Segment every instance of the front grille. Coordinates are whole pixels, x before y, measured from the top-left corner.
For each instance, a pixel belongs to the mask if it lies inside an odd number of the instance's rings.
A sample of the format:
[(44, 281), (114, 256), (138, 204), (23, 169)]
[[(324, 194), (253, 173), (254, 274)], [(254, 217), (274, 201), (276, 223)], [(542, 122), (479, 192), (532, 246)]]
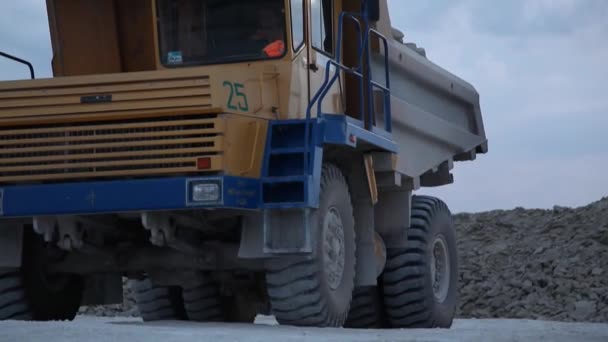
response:
[(209, 157), (212, 161), (212, 167), (219, 165), (223, 148), (222, 121), (215, 116), (203, 115), (150, 118), (145, 119), (79, 123), (30, 127), (0, 128), (0, 182), (6, 183), (106, 177), (162, 175), (201, 172), (197, 168), (197, 160), (201, 157)]

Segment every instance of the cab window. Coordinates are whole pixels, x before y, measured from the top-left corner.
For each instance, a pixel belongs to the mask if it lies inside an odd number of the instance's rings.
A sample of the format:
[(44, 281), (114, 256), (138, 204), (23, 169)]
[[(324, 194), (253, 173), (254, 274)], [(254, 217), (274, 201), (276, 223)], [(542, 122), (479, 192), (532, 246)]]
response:
[(303, 0), (291, 0), (291, 15), (292, 33), (293, 47), (294, 51), (298, 51), (304, 43), (304, 19)]
[(189, 65), (212, 64), (279, 58), (285, 56), (286, 32), (285, 2), (281, 0), (174, 0), (157, 0), (158, 12), (158, 29), (159, 33), (161, 61), (165, 66), (174, 67)]
[(329, 55), (333, 55), (333, 0), (311, 0), (312, 46), (316, 49)]

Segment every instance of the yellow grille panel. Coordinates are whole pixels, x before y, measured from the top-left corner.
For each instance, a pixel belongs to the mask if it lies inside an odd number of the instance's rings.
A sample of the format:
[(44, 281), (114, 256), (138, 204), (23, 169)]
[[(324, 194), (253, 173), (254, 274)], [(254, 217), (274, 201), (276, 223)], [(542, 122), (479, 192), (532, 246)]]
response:
[[(211, 97), (210, 80), (208, 76), (181, 76), (175, 80), (176, 75), (153, 72), (155, 73), (139, 73), (120, 75), (101, 75), (95, 78), (83, 77), (75, 77), (28, 81), (23, 83), (11, 82), (4, 89), (0, 83), (0, 118), (4, 122), (10, 119), (17, 119), (21, 120), (47, 118), (54, 116), (76, 115), (83, 116), (105, 116), (109, 113), (132, 111), (147, 111), (168, 109), (179, 110), (186, 108), (198, 107), (211, 108)], [(104, 97), (108, 100), (97, 103), (84, 103), (83, 99), (98, 96)]]
[(160, 117), (124, 120), (48, 125), (36, 127), (0, 127), (0, 182), (4, 183), (108, 177), (162, 175), (201, 172), (197, 167), (197, 160), (201, 157), (211, 157), (211, 169), (203, 171), (216, 171), (222, 169), (222, 153), (224, 146), (224, 127), (223, 120), (205, 115), (191, 115), (179, 117)]

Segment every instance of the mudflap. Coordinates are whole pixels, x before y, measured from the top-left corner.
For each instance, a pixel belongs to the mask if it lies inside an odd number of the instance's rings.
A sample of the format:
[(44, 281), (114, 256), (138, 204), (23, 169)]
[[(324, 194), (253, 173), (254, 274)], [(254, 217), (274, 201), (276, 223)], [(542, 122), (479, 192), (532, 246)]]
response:
[(300, 209), (278, 210), (265, 210), (263, 216), (263, 227), (264, 245), (263, 250), (265, 254), (270, 255), (292, 254), (294, 255), (309, 254), (313, 252), (312, 247), (313, 243), (311, 226), (312, 222), (313, 209), (305, 208)]
[(309, 255), (313, 252), (313, 239), (311, 223), (314, 209), (276, 209), (253, 213), (244, 217), (241, 235), (241, 240), (238, 255), (240, 259), (257, 259), (270, 258), (276, 256), (287, 256), (292, 255), (296, 256)]

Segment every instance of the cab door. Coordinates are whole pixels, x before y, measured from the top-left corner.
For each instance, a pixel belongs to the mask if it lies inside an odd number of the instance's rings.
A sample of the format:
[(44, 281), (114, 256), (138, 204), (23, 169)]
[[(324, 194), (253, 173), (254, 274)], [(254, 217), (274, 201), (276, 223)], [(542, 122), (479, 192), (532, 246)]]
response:
[[(312, 99), (319, 90), (324, 81), (326, 73), (329, 72), (331, 77), (335, 72), (335, 66), (327, 70), (327, 61), (335, 59), (336, 47), (336, 21), (339, 5), (339, 1), (329, 0), (310, 0), (305, 2), (307, 3), (308, 38), (307, 51), (309, 60), (308, 73), (310, 89), (309, 94), (309, 99)], [(322, 111), (327, 114), (333, 114), (344, 113), (344, 96), (342, 77), (341, 79), (333, 85), (322, 103)], [(316, 104), (312, 111), (313, 117), (317, 115)]]

